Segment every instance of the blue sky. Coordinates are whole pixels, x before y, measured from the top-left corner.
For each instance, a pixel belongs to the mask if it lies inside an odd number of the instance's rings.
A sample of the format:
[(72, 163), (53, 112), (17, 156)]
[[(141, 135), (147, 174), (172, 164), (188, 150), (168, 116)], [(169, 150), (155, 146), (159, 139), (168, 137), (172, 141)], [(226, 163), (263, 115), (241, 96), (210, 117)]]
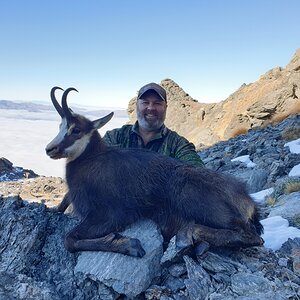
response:
[(213, 102), (224, 100), (244, 83), (256, 81), (263, 73), (276, 66), (285, 66), (300, 45), (299, 15), (300, 7), (300, 0), (254, 0), (250, 1), (236, 0), (187, 0), (183, 1), (169, 0), (112, 0), (108, 1), (76, 0), (45, 0), (41, 1), (3, 0), (0, 4), (0, 99), (15, 100), (38, 100), (49, 101), (49, 92), (52, 86), (58, 85), (64, 88), (75, 86), (81, 92), (72, 96), (70, 102), (96, 106), (125, 107), (141, 86), (149, 82), (158, 82), (169, 77), (179, 84), (183, 89), (200, 102)]

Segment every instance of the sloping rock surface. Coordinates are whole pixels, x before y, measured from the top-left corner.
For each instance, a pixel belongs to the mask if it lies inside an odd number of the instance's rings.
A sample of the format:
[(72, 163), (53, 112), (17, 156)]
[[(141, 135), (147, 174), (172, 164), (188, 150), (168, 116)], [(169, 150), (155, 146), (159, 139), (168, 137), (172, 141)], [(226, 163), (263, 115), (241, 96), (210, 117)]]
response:
[(162, 237), (155, 224), (150, 221), (144, 221), (135, 224), (124, 232), (124, 235), (134, 238), (138, 238), (141, 242), (146, 253), (146, 254), (143, 258), (127, 257), (123, 255), (114, 253), (102, 253), (84, 252), (79, 255), (77, 264), (75, 268), (75, 272), (83, 273), (83, 274), (101, 282), (110, 287), (120, 294), (125, 294), (130, 297), (135, 297), (147, 289), (151, 284), (153, 280), (161, 275), (160, 260), (162, 256)]
[[(58, 205), (63, 197), (67, 190), (66, 183), (61, 178), (57, 177), (38, 177), (26, 180), (22, 179), (17, 181), (0, 181), (0, 195), (5, 196), (13, 195), (17, 195), (29, 202), (41, 202), (45, 204), (49, 207), (53, 207)], [(12, 175), (15, 177), (16, 175)]]
[[(138, 271), (142, 267), (143, 263), (135, 270), (136, 264), (131, 262), (133, 258), (118, 254), (121, 258), (109, 258), (107, 253), (96, 253), (70, 254), (63, 247), (63, 237), (77, 221), (65, 215), (56, 213), (48, 209), (42, 204), (33, 203), (29, 204), (16, 197), (0, 198), (0, 227), (1, 231), (0, 242), (1, 261), (0, 266), (0, 299), (124, 299), (139, 299), (137, 293), (141, 280), (152, 265), (147, 263), (141, 275)], [(296, 271), (300, 258), (299, 249), (300, 239), (288, 241), (276, 255), (267, 249), (261, 248), (255, 248), (238, 251), (232, 251), (216, 253), (208, 252), (202, 256), (193, 258), (185, 256), (183, 261), (175, 262), (168, 267), (161, 269), (161, 277), (157, 271), (157, 261), (161, 254), (154, 255), (152, 275), (148, 277), (149, 283), (157, 283), (147, 289), (147, 285), (143, 286), (144, 296), (148, 299), (168, 299), (269, 299), (273, 297), (277, 299), (295, 299), (299, 290), (300, 278)], [(141, 239), (148, 238), (148, 244), (157, 241), (157, 233), (149, 235), (149, 227)], [(119, 283), (109, 278), (121, 273), (125, 266), (124, 272), (125, 278), (119, 277)], [(127, 272), (133, 268), (133, 274)], [(135, 234), (141, 234), (140, 229)], [(111, 275), (107, 276), (110, 271)]]

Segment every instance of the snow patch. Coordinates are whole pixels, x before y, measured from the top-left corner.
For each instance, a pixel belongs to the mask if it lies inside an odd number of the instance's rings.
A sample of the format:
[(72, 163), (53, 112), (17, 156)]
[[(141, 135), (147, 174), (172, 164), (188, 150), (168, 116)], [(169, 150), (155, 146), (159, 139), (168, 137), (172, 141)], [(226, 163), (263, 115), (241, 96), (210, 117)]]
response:
[(283, 243), (287, 241), (289, 238), (294, 239), (292, 238), (300, 237), (300, 230), (297, 228), (289, 226), (289, 225), (288, 221), (280, 216), (273, 216), (260, 221), (264, 228), (264, 233), (262, 236), (265, 242), (264, 245), (265, 247), (273, 250), (274, 251), (279, 250)]
[(239, 161), (246, 164), (248, 168), (252, 168), (256, 166), (256, 164), (251, 161), (249, 157), (249, 155), (242, 155), (244, 156), (240, 156), (235, 158), (231, 160), (232, 162), (237, 161)]
[(265, 201), (265, 197), (271, 195), (273, 193), (274, 189), (275, 188), (268, 188), (270, 189), (266, 189), (255, 193), (250, 194), (250, 195), (255, 202), (262, 203)]
[(300, 164), (299, 164), (295, 166), (294, 166), (289, 173), (288, 176), (292, 177), (296, 176), (294, 177), (300, 177)]
[(285, 144), (284, 147), (289, 147), (290, 152), (292, 153), (299, 154), (300, 152), (300, 137), (299, 139), (291, 141)]

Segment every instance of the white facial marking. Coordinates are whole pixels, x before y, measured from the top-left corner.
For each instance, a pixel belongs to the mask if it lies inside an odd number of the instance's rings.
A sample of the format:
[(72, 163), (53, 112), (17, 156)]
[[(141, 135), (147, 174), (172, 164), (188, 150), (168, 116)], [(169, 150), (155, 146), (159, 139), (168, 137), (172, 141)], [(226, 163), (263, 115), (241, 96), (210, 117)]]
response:
[(63, 140), (67, 132), (68, 132), (67, 121), (64, 117), (59, 127), (59, 132), (57, 136), (47, 145), (47, 149), (50, 149), (55, 147), (60, 144)]
[(88, 134), (83, 136), (79, 139), (75, 141), (72, 145), (65, 149), (65, 151), (67, 155), (67, 162), (70, 162), (74, 160), (82, 154), (86, 148), (90, 140), (90, 138), (92, 134), (92, 132)]

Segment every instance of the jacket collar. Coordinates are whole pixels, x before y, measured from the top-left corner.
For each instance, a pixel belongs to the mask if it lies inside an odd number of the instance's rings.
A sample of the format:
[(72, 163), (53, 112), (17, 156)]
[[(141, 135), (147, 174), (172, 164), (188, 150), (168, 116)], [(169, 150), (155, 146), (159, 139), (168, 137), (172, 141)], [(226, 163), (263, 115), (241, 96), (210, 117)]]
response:
[[(163, 124), (159, 131), (154, 137), (152, 140), (158, 139), (163, 137), (167, 134), (169, 129)], [(132, 127), (130, 135), (131, 134), (135, 134), (139, 136), (140, 136), (139, 131), (139, 125), (137, 120), (134, 125)]]

